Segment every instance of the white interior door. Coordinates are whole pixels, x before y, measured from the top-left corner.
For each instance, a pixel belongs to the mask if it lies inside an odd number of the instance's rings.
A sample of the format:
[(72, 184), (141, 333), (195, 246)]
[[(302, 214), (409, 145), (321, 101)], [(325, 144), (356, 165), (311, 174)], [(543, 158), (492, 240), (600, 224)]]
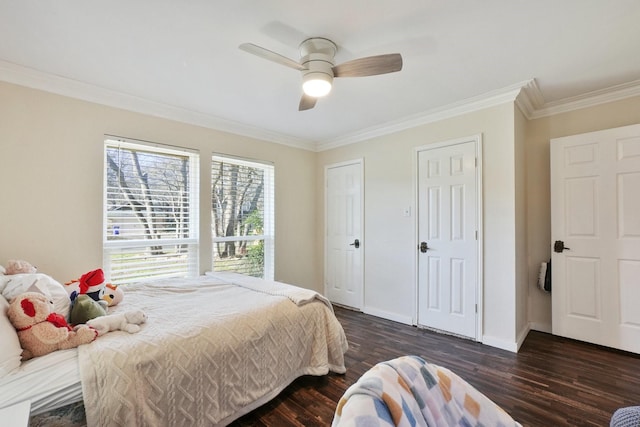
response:
[(363, 196), (362, 179), (362, 161), (331, 166), (326, 169), (326, 222), (325, 281), (325, 291), (329, 300), (338, 304), (362, 310), (363, 300), (363, 241), (362, 224), (363, 220), (362, 205)]
[(552, 329), (555, 334), (634, 352), (640, 353), (640, 232), (640, 125), (625, 127), (555, 139), (551, 141), (551, 185), (552, 241), (557, 242), (552, 253)]
[(478, 250), (477, 232), (477, 203), (476, 142), (472, 141), (423, 150), (418, 153), (418, 221), (420, 249), (418, 260), (418, 324), (476, 339), (476, 310)]

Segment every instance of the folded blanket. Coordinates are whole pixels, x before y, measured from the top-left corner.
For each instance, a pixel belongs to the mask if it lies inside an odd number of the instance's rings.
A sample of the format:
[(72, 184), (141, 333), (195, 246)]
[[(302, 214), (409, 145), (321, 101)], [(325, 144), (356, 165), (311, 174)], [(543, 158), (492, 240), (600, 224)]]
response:
[(405, 356), (386, 362), (379, 363), (367, 372), (345, 392), (338, 404), (332, 426), (349, 427), (434, 426), (441, 427), (464, 426), (503, 427), (520, 425), (498, 406), (462, 379), (448, 369), (429, 363), (416, 356)]
[(227, 283), (275, 296), (281, 296), (286, 297), (297, 305), (303, 305), (314, 300), (318, 300), (322, 302), (333, 311), (333, 307), (327, 298), (315, 291), (275, 281), (266, 281), (262, 279), (231, 272), (207, 272), (206, 275), (216, 278)]

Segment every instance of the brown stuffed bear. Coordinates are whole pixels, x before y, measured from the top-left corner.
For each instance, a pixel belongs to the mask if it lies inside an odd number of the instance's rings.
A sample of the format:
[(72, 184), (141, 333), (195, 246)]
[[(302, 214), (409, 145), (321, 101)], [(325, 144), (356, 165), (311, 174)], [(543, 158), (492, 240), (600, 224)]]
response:
[(45, 295), (34, 292), (27, 292), (16, 297), (11, 303), (7, 313), (11, 322), (18, 332), (19, 341), (23, 349), (22, 356), (23, 361), (35, 357), (41, 356), (57, 350), (72, 348), (95, 340), (98, 332), (93, 328), (86, 325), (82, 325), (73, 330), (68, 326), (66, 321), (62, 315), (53, 312), (53, 304)]

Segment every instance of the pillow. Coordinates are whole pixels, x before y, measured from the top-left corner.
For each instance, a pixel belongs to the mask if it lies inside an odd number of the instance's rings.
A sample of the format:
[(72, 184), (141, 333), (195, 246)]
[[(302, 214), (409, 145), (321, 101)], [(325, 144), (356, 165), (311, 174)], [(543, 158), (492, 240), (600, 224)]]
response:
[(68, 320), (71, 303), (68, 293), (61, 284), (49, 276), (41, 273), (34, 273), (32, 274), (20, 274), (0, 276), (0, 292), (5, 299), (10, 302), (16, 297), (25, 292), (38, 292), (44, 294), (54, 302), (54, 312), (61, 314)]
[(17, 333), (7, 316), (9, 304), (5, 298), (0, 294), (0, 341), (2, 344), (0, 347), (0, 378), (4, 377), (20, 366), (22, 349), (18, 337)]

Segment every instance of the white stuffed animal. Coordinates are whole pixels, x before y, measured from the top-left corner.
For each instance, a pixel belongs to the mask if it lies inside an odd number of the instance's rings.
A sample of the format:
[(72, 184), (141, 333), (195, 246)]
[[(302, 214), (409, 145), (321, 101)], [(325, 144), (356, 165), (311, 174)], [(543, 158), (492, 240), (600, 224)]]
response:
[(110, 331), (122, 330), (131, 333), (135, 333), (141, 330), (139, 325), (146, 322), (147, 316), (142, 310), (135, 310), (126, 312), (106, 315), (89, 320), (85, 323), (98, 331), (98, 336), (101, 336)]

